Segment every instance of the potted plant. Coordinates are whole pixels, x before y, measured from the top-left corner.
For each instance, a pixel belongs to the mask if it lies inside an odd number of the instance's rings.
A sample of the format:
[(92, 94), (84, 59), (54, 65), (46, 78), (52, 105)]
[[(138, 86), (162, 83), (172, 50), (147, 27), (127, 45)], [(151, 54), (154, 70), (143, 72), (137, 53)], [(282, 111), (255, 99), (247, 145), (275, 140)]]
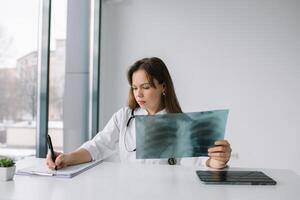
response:
[(0, 181), (5, 181), (12, 180), (14, 176), (16, 168), (15, 163), (12, 159), (8, 158), (2, 158), (4, 159), (0, 159)]

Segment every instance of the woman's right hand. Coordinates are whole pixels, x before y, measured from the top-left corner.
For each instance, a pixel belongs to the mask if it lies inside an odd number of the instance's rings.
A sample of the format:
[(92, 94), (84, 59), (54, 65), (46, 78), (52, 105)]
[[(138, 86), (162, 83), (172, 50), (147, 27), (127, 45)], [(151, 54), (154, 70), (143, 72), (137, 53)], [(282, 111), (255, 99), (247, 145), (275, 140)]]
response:
[(60, 152), (54, 152), (55, 156), (55, 162), (53, 162), (51, 152), (48, 152), (46, 161), (48, 168), (49, 168), (53, 170), (60, 169), (68, 166), (68, 155), (66, 154), (64, 154)]

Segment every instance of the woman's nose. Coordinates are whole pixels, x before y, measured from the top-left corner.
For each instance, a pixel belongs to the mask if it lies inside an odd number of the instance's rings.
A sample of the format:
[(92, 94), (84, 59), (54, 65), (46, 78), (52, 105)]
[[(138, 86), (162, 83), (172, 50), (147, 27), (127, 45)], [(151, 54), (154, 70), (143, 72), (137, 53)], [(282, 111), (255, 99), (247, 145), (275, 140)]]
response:
[(138, 89), (138, 97), (143, 97), (143, 94), (141, 89)]

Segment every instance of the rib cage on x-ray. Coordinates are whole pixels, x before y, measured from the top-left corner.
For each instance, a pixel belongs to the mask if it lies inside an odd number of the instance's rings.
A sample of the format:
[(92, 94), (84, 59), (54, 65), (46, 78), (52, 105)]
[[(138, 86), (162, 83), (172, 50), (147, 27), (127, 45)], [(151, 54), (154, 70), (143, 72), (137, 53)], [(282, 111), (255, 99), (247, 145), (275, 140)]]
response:
[(137, 158), (167, 158), (174, 157), (178, 158), (183, 157), (192, 157), (207, 156), (207, 149), (213, 145), (215, 141), (224, 138), (225, 128), (228, 114), (228, 110), (218, 110), (214, 111), (201, 112), (187, 113), (172, 113), (160, 115), (148, 116), (137, 116), (135, 121), (136, 125), (137, 149)]

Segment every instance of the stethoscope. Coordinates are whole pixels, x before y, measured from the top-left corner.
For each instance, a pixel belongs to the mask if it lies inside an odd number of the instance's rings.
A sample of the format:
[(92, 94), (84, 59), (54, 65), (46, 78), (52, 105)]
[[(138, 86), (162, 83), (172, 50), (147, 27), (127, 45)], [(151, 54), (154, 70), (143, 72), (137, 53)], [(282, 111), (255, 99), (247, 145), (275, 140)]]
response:
[(125, 148), (127, 152), (135, 152), (136, 150), (136, 148), (135, 148), (131, 150), (128, 149), (126, 139), (127, 130), (129, 126), (131, 121), (135, 118), (134, 111), (134, 109), (131, 110), (131, 115), (127, 122), (126, 127), (126, 129), (124, 135), (124, 142)]
[[(124, 135), (124, 145), (127, 152), (135, 152), (136, 150), (136, 148), (131, 149), (133, 150), (128, 149), (126, 139), (127, 130), (129, 126), (131, 121), (135, 118), (134, 111), (136, 109), (132, 109), (131, 111), (131, 115), (127, 122), (126, 127), (126, 129)], [(169, 158), (168, 160), (168, 164), (171, 165), (175, 165), (177, 162), (175, 158)]]

